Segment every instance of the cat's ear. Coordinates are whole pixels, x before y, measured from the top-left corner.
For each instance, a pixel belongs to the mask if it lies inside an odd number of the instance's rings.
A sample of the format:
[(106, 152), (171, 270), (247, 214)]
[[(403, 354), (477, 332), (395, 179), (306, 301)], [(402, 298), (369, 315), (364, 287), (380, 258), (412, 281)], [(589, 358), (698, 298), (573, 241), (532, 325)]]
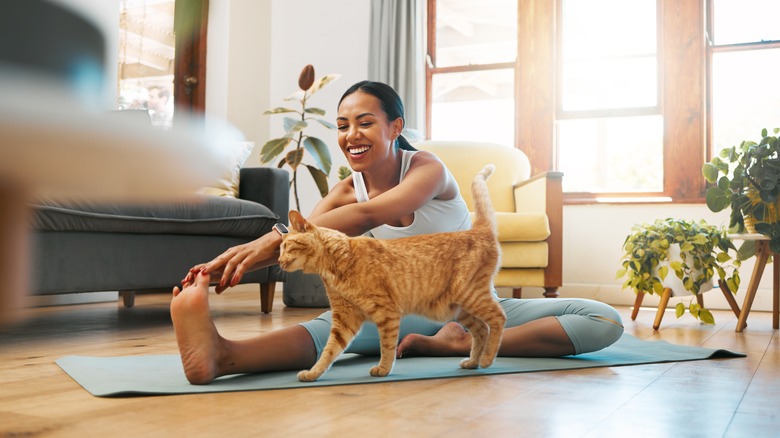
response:
[(291, 210), (288, 215), (290, 224), (292, 229), (297, 232), (303, 232), (308, 231), (309, 224), (299, 212), (295, 210)]

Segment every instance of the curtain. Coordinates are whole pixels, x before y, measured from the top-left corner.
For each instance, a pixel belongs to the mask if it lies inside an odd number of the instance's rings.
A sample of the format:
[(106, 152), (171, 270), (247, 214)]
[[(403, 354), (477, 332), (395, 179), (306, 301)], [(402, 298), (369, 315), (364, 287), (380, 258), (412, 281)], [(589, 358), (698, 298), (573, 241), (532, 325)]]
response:
[[(383, 82), (391, 86), (398, 92), (404, 103), (407, 130), (423, 132), (425, 124), (425, 94), (424, 55), (425, 51), (424, 12), (425, 0), (372, 0), (371, 9), (371, 24), (369, 42), (369, 54), (368, 79)], [(416, 134), (406, 132), (405, 136), (413, 141)]]

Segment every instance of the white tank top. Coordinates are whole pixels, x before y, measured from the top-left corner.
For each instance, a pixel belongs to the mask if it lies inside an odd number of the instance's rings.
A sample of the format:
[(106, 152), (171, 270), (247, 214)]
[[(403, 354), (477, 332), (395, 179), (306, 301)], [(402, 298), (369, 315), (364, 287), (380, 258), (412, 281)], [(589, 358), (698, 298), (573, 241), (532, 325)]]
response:
[[(382, 225), (371, 230), (370, 234), (374, 237), (381, 239), (389, 239), (414, 236), (415, 235), (466, 230), (471, 228), (471, 221), (467, 207), (459, 191), (456, 196), (450, 200), (432, 199), (414, 212), (413, 223), (405, 227), (398, 227), (387, 225)], [(365, 182), (360, 172), (353, 172), (353, 181), (357, 202), (367, 202), (369, 198)], [(403, 180), (410, 166), (411, 160), (416, 151), (402, 150), (402, 162), (399, 183)]]

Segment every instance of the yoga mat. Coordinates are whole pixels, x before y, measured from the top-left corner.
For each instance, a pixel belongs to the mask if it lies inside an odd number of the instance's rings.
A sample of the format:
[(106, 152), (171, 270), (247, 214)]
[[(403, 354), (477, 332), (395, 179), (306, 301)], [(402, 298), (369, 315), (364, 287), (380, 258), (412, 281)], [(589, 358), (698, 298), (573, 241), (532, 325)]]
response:
[(369, 369), (378, 362), (378, 357), (367, 357), (356, 355), (344, 355), (317, 382), (303, 383), (297, 380), (297, 371), (239, 375), (222, 377), (207, 385), (192, 385), (185, 379), (179, 355), (158, 355), (110, 357), (67, 356), (55, 361), (66, 373), (93, 395), (101, 397), (135, 395), (154, 395), (299, 388), (440, 378), (447, 378), (576, 369), (723, 358), (743, 357), (747, 355), (726, 350), (675, 345), (664, 341), (643, 341), (625, 333), (620, 340), (611, 346), (596, 352), (561, 358), (497, 358), (493, 365), (487, 369), (465, 370), (458, 367), (461, 358), (451, 357), (440, 358), (420, 357), (398, 359), (389, 377), (379, 378), (369, 376)]

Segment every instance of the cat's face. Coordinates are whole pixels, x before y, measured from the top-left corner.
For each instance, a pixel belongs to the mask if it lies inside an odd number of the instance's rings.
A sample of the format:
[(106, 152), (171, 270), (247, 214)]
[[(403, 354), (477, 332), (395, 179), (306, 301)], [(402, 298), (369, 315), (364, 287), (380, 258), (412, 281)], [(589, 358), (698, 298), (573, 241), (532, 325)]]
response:
[(305, 272), (311, 272), (306, 269), (307, 261), (314, 256), (315, 234), (314, 236), (315, 227), (309, 223), (296, 211), (291, 211), (289, 216), (290, 222), (290, 232), (284, 236), (280, 249), (280, 253), (278, 261), (281, 269), (290, 272), (298, 270), (302, 270)]

